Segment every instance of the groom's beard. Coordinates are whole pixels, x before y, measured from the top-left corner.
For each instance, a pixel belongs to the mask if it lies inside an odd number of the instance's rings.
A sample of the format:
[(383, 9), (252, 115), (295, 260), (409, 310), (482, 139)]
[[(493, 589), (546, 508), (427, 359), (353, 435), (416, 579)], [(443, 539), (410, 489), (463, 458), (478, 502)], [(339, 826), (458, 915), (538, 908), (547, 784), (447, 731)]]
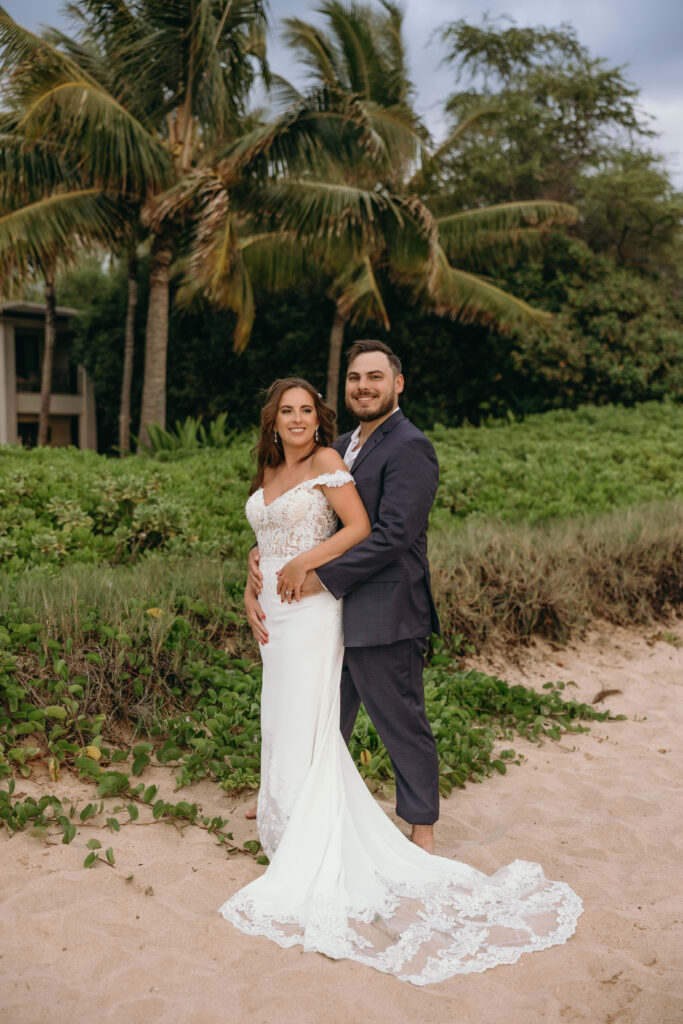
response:
[(378, 406), (372, 409), (357, 408), (347, 397), (345, 400), (346, 408), (355, 418), (361, 422), (371, 422), (384, 416), (391, 412), (394, 408), (396, 403), (396, 396), (392, 393)]

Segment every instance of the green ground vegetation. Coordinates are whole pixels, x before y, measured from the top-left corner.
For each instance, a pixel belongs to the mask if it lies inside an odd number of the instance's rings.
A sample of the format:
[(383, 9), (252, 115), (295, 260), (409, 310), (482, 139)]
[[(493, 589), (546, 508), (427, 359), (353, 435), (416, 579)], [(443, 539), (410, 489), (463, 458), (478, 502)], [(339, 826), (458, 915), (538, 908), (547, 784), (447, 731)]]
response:
[[(157, 553), (131, 567), (69, 566), (57, 576), (39, 569), (14, 579), (3, 593), (0, 611), (0, 781), (0, 822), (11, 831), (29, 828), (42, 837), (60, 835), (66, 844), (74, 840), (80, 825), (90, 820), (113, 833), (134, 820), (145, 805), (156, 820), (203, 827), (234, 853), (236, 849), (224, 818), (202, 816), (192, 799), (164, 800), (145, 770), (163, 764), (173, 769), (178, 790), (206, 777), (230, 793), (257, 787), (260, 753), (259, 724), (261, 666), (240, 614), (239, 567), (196, 558), (177, 564), (170, 573), (167, 561)], [(444, 794), (522, 761), (513, 744), (520, 736), (535, 742), (585, 730), (589, 721), (611, 719), (609, 712), (572, 700), (563, 683), (550, 683), (539, 693), (461, 666), (460, 662), (438, 641), (425, 674), (426, 703), (439, 751), (440, 790)], [(79, 807), (56, 796), (32, 797), (15, 790), (14, 777), (30, 777), (36, 765), (47, 766), (54, 782), (69, 772), (93, 785), (92, 800)], [(351, 741), (351, 752), (361, 772), (378, 787), (391, 781), (391, 764), (371, 721), (362, 712)], [(84, 866), (115, 862), (115, 850), (94, 839), (87, 844)], [(257, 843), (247, 843), (247, 852), (262, 860)]]

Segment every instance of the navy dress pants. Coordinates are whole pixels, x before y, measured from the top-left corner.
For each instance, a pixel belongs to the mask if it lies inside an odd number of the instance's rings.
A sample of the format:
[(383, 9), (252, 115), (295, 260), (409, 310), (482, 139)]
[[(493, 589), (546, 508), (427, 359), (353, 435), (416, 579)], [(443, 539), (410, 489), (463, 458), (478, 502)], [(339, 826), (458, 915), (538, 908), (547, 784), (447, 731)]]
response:
[(439, 817), (438, 758), (435, 741), (425, 712), (424, 702), (423, 671), (426, 642), (420, 639), (405, 639), (389, 645), (346, 648), (341, 678), (341, 729), (344, 740), (348, 743), (362, 701), (389, 754), (395, 773), (397, 805), (397, 814), (410, 824), (433, 824)]

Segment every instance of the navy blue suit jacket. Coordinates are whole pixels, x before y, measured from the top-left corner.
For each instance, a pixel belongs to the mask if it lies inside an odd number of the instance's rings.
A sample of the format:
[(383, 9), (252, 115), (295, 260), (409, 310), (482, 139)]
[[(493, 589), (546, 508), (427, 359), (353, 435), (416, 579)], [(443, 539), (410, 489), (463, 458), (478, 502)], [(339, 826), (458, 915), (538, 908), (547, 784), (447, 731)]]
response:
[[(344, 598), (343, 618), (345, 646), (360, 647), (389, 644), (404, 639), (426, 637), (439, 630), (439, 623), (431, 592), (427, 545), (427, 526), (438, 483), (439, 469), (435, 451), (428, 438), (398, 410), (382, 423), (361, 447), (351, 471), (373, 529), (367, 538), (337, 558), (316, 570), (325, 587), (337, 598)], [(334, 446), (343, 456), (351, 438), (350, 432), (336, 439)]]

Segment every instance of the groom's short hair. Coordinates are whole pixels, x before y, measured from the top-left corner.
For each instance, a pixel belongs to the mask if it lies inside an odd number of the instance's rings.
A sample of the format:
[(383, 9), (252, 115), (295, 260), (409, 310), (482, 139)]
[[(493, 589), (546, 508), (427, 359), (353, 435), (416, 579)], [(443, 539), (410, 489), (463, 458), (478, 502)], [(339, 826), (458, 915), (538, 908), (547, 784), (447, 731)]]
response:
[(376, 339), (362, 339), (354, 342), (347, 352), (347, 366), (350, 366), (353, 361), (360, 355), (369, 352), (380, 352), (386, 355), (390, 364), (394, 377), (402, 373), (402, 366), (400, 358), (396, 355), (388, 345)]

